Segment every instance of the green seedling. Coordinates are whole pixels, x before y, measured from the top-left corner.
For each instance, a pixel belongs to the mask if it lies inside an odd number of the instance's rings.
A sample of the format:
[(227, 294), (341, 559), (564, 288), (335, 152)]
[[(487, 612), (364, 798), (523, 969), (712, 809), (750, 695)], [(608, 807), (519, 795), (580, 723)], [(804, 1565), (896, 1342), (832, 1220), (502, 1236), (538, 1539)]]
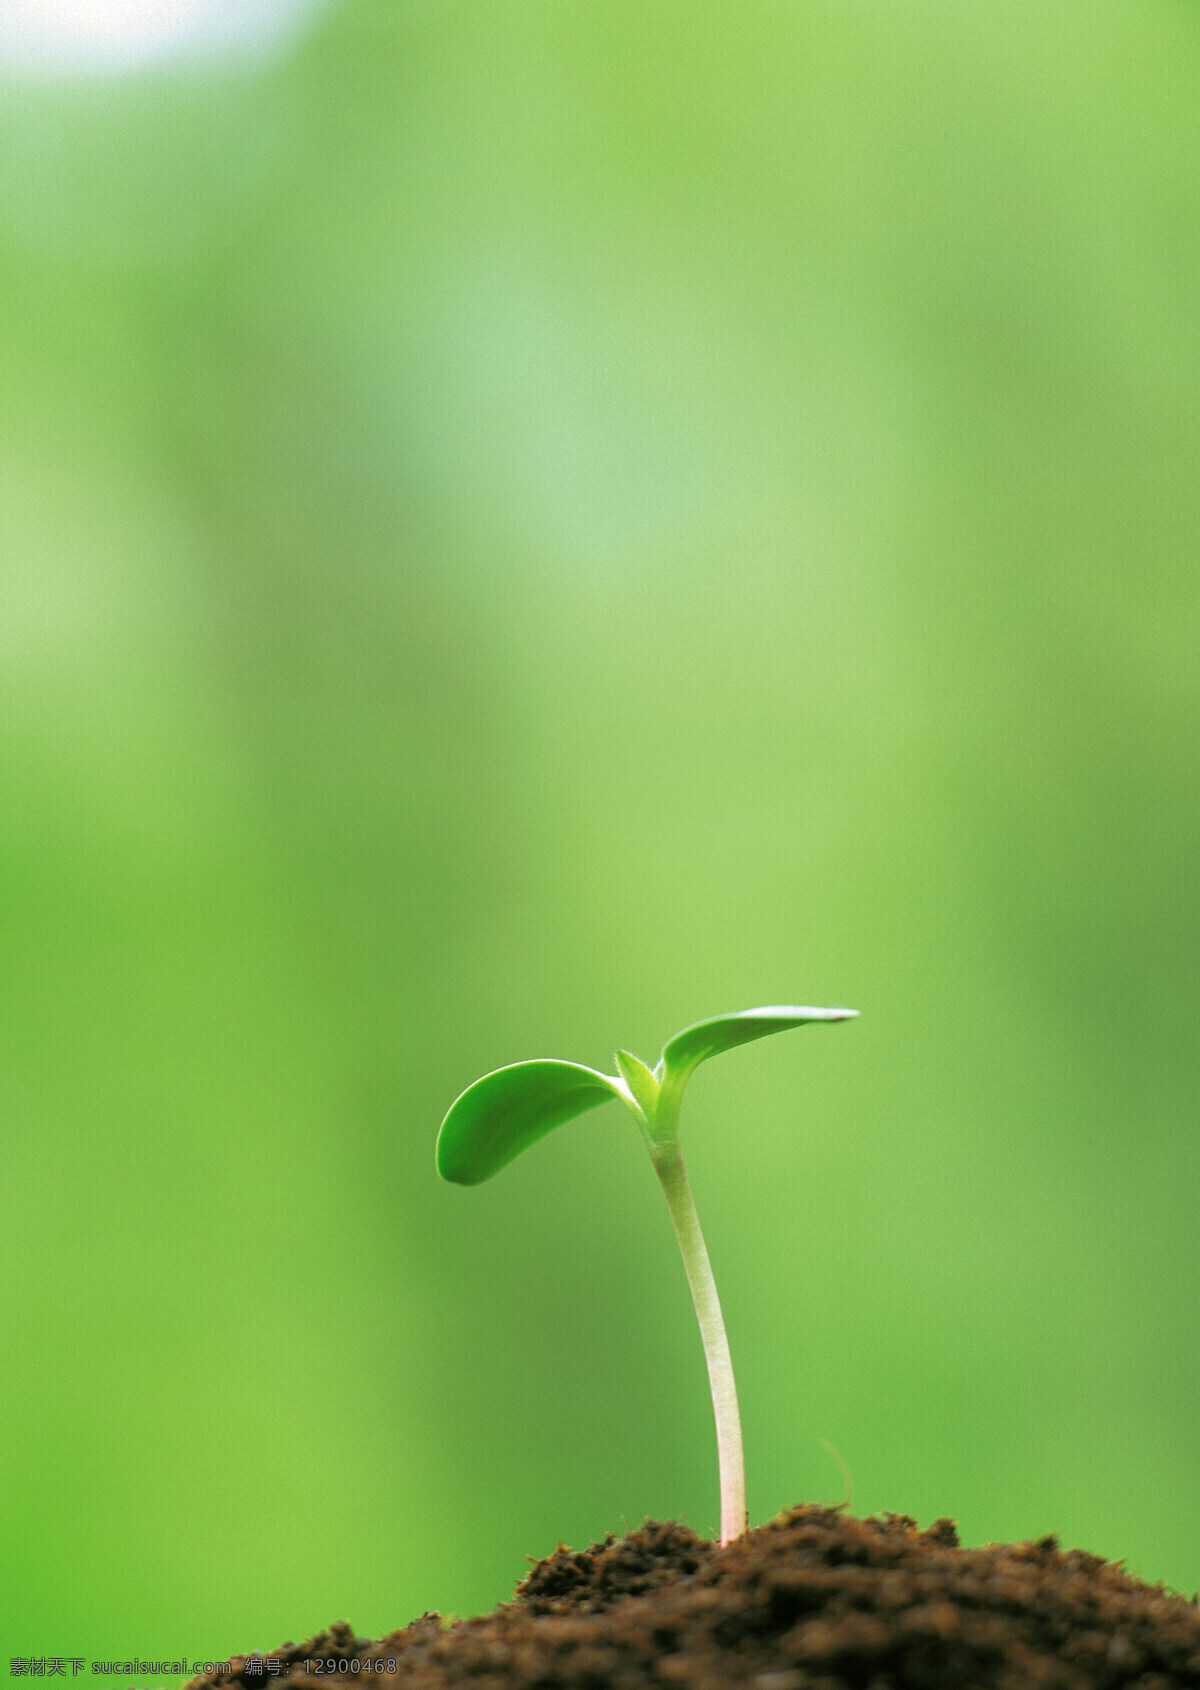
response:
[(772, 1006), (713, 1018), (685, 1028), (667, 1042), (654, 1069), (626, 1051), (617, 1051), (618, 1078), (569, 1061), (545, 1059), (520, 1062), (489, 1073), (472, 1084), (453, 1103), (442, 1124), (436, 1146), (436, 1168), (443, 1179), (468, 1186), (487, 1179), (554, 1128), (616, 1096), (636, 1117), (663, 1189), (680, 1248), (704, 1346), (716, 1422), (721, 1496), (721, 1544), (730, 1542), (747, 1528), (743, 1447), (734, 1374), (716, 1286), (679, 1145), (678, 1122), (681, 1094), (692, 1072), (704, 1060), (746, 1042), (807, 1023), (842, 1021), (859, 1013), (851, 1009)]

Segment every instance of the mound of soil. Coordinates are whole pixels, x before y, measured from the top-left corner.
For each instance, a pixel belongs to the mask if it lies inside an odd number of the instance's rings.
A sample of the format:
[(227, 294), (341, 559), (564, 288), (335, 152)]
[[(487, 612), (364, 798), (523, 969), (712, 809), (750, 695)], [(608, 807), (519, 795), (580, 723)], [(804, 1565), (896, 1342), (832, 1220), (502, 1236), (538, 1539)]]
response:
[(654, 1523), (576, 1554), (564, 1547), (536, 1565), (511, 1600), (486, 1615), (447, 1624), (431, 1613), (380, 1641), (362, 1640), (344, 1623), (300, 1646), (287, 1645), (266, 1657), (235, 1658), (231, 1672), (192, 1680), (193, 1689), (292, 1690), (351, 1680), (384, 1690), (741, 1690), (1190, 1690), (1200, 1690), (1200, 1606), (1081, 1551), (1061, 1552), (1052, 1537), (1024, 1544), (961, 1549), (953, 1522), (942, 1519), (922, 1533), (907, 1516), (854, 1519), (835, 1509), (806, 1504), (749, 1533), (723, 1550), (674, 1523)]

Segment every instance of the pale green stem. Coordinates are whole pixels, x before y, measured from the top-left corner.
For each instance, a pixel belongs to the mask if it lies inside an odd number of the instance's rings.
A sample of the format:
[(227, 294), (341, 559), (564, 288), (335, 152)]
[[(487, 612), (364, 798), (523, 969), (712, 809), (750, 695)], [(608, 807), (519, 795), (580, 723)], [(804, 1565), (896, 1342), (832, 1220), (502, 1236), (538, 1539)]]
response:
[(721, 1545), (725, 1545), (747, 1530), (743, 1445), (734, 1374), (719, 1298), (673, 1121), (664, 1124), (661, 1116), (649, 1138), (651, 1158), (664, 1192), (680, 1248), (702, 1338), (714, 1408), (718, 1449), (721, 1502)]

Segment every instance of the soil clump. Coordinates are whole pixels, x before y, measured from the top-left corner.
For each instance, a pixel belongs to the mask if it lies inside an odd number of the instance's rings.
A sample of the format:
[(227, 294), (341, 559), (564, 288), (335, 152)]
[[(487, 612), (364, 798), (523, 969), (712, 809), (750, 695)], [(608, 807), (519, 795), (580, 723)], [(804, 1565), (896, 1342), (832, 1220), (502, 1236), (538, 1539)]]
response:
[(430, 1613), (378, 1642), (357, 1638), (348, 1623), (264, 1657), (235, 1657), (231, 1672), (194, 1679), (194, 1690), (292, 1690), (352, 1681), (375, 1690), (761, 1690), (1200, 1690), (1200, 1606), (1078, 1549), (1063, 1553), (1053, 1536), (1024, 1544), (960, 1548), (953, 1521), (940, 1520), (923, 1533), (909, 1517), (888, 1515), (861, 1520), (819, 1505), (803, 1505), (721, 1548), (677, 1524), (654, 1522), (578, 1553), (561, 1547), (534, 1566), (511, 1600), (485, 1615), (448, 1624)]

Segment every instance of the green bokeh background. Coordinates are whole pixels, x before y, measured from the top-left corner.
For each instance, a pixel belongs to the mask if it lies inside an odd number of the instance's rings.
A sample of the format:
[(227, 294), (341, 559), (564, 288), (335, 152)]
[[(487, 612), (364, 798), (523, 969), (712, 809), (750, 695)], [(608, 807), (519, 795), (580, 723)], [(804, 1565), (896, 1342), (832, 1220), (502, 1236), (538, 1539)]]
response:
[(3, 751), (0, 1653), (220, 1656), (304, 1636), (341, 1617), (374, 1636), (430, 1608), (466, 1614), (506, 1597), (532, 1556), (658, 1515), (717, 1524), (715, 1457), (701, 1352), (666, 1214), (631, 1120), (591, 1114), (477, 1191), (437, 1183), (432, 1141), (450, 1099), (485, 1069), (541, 1054), (606, 1066), (616, 1044), (648, 1055), (687, 1021), (763, 1002), (852, 1003), (862, 1020), (766, 1041), (703, 1068), (690, 1088), (683, 1130), (740, 1375), (752, 1519), (843, 1491), (824, 1438), (850, 1463), (856, 1510), (956, 1516), (969, 1543), (1050, 1532), (1189, 1593), (1200, 1584), (1200, 1143), (1196, 1132), (1197, 522), (1200, 517), (1200, 13), (1184, 3), (566, 0), (346, 0), (270, 61), (125, 79), (5, 83), (0, 102), (0, 695)]

